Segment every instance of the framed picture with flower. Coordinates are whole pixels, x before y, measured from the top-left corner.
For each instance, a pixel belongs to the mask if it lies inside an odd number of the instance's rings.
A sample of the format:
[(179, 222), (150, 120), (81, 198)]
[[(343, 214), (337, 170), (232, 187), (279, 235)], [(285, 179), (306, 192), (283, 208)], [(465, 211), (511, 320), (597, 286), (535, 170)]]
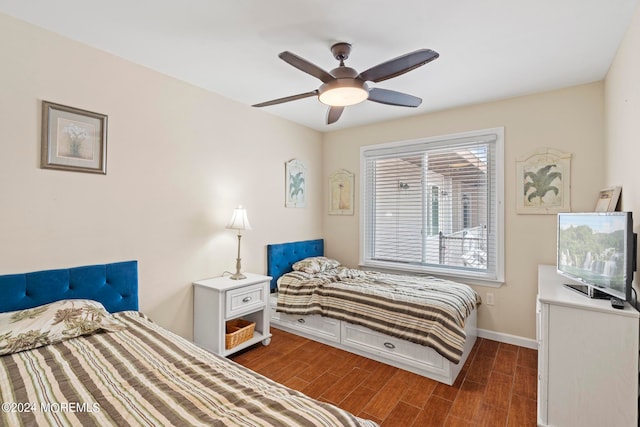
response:
[(79, 109), (46, 101), (42, 101), (42, 129), (41, 168), (93, 173), (106, 174), (107, 119), (106, 115)]

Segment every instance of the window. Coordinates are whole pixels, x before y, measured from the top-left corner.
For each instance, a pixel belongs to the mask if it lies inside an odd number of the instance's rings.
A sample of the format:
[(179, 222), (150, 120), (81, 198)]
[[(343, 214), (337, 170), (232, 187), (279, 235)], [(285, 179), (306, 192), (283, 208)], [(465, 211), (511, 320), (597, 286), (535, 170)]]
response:
[(503, 143), (503, 127), (413, 141), (367, 146), (361, 148), (362, 191), (361, 216), (361, 265), (368, 267), (446, 275), (498, 282), (503, 281)]

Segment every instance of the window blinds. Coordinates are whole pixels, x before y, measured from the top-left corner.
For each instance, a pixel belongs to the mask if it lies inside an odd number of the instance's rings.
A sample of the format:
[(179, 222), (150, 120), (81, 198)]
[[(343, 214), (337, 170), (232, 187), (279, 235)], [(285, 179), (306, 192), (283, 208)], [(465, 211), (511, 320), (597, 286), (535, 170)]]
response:
[(496, 146), (498, 135), (491, 133), (479, 135), (395, 144), (381, 147), (371, 146), (362, 150), (363, 172), (363, 265), (390, 267), (429, 272), (446, 272), (488, 279), (496, 279), (499, 253), (497, 226), (497, 175)]

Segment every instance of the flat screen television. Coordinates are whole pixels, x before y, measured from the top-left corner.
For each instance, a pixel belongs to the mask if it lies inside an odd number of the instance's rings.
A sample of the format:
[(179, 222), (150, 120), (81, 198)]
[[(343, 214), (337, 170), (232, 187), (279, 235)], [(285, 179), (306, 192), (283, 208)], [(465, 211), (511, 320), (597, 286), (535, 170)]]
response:
[(593, 213), (559, 213), (557, 232), (557, 269), (558, 273), (574, 281), (565, 285), (592, 298), (609, 298), (614, 297), (630, 302), (633, 274), (635, 270), (636, 240), (633, 230), (632, 212), (595, 212)]

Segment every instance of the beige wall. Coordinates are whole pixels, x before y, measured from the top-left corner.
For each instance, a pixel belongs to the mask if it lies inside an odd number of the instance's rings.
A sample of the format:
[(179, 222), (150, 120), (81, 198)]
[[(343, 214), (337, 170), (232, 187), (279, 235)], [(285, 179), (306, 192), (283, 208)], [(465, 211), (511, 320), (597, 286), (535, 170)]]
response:
[[(140, 308), (162, 325), (188, 338), (192, 335), (191, 281), (235, 269), (236, 234), (224, 227), (237, 203), (246, 205), (253, 230), (243, 234), (243, 270), (265, 273), (265, 244), (325, 236), (327, 253), (354, 267), (358, 261), (358, 201), (355, 216), (327, 216), (327, 177), (341, 167), (354, 172), (359, 185), (359, 146), (501, 126), (505, 126), (506, 196), (506, 284), (500, 289), (476, 287), (483, 297), (488, 290), (495, 293), (495, 305), (480, 307), (480, 328), (533, 339), (537, 264), (555, 262), (555, 215), (516, 215), (515, 210), (515, 158), (544, 146), (572, 152), (572, 209), (591, 210), (598, 190), (607, 182), (624, 184), (627, 203), (634, 162), (627, 149), (617, 156), (628, 164), (626, 178), (610, 175), (621, 172), (610, 166), (607, 179), (602, 168), (604, 130), (603, 83), (598, 83), (329, 133), (321, 134), (187, 84), (0, 14), (0, 37), (12, 43), (0, 43), (0, 53), (4, 59), (0, 72), (0, 159), (0, 274), (130, 259), (140, 260)], [(39, 169), (41, 99), (108, 114), (109, 118), (107, 176)], [(284, 161), (298, 157), (309, 166), (308, 187), (310, 198), (306, 209), (284, 209)], [(631, 73), (615, 73), (615, 64), (606, 85), (621, 85), (619, 100), (627, 99), (630, 85), (638, 95), (638, 84)], [(627, 144), (639, 116), (638, 103), (619, 106), (626, 112)], [(616, 62), (632, 62), (631, 51), (638, 50), (637, 31), (625, 53), (623, 48)], [(607, 96), (607, 111), (612, 110), (614, 96)]]
[[(237, 244), (235, 232), (224, 228), (237, 204), (245, 204), (253, 230), (244, 233), (242, 254), (244, 271), (266, 273), (265, 245), (269, 243), (321, 237), (322, 207), (321, 134), (187, 84), (0, 14), (0, 94), (0, 274), (135, 259), (139, 260), (140, 305), (156, 322), (186, 337), (192, 337), (192, 281), (234, 269)], [(39, 169), (42, 99), (109, 115), (107, 176), (101, 175)], [(284, 209), (284, 162), (294, 157), (303, 160), (309, 168), (307, 209)]]
[[(327, 255), (341, 260), (347, 265), (358, 266), (359, 220), (359, 148), (364, 145), (456, 133), (473, 130), (505, 126), (505, 184), (506, 282), (500, 289), (473, 286), (484, 297), (488, 291), (495, 294), (495, 306), (483, 304), (479, 310), (479, 327), (491, 331), (533, 339), (535, 335), (535, 298), (537, 287), (537, 264), (555, 264), (556, 215), (518, 215), (515, 211), (515, 162), (518, 157), (528, 154), (540, 147), (549, 147), (572, 153), (571, 206), (574, 211), (592, 210), (598, 193), (605, 181), (602, 160), (604, 155), (603, 86), (601, 82), (446, 111), (329, 133), (324, 136), (324, 177), (328, 177), (333, 171), (344, 168), (355, 173), (357, 190), (355, 216), (324, 216), (324, 236), (326, 240)], [(328, 193), (325, 185), (325, 213), (328, 202)]]
[(640, 7), (638, 7), (606, 77), (605, 87), (606, 171), (606, 185), (622, 185), (622, 210), (634, 212), (635, 231), (639, 233), (640, 227), (640, 54)]

